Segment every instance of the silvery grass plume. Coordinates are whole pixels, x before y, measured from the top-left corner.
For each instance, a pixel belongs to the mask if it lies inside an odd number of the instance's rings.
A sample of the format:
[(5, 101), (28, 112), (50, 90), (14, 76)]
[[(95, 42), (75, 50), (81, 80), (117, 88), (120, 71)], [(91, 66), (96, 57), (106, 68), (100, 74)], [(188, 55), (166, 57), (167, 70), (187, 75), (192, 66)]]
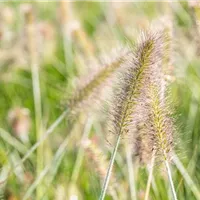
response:
[(171, 188), (172, 192), (173, 199), (176, 200), (177, 198), (172, 178), (171, 171), (169, 166), (169, 162), (171, 158), (172, 150), (174, 146), (174, 136), (173, 136), (176, 130), (174, 124), (172, 114), (168, 104), (167, 96), (167, 92), (163, 94), (162, 84), (159, 84), (160, 80), (157, 82), (151, 83), (149, 86), (149, 103), (147, 104), (147, 108), (149, 115), (149, 117), (145, 124), (147, 132), (146, 133), (147, 137), (150, 138), (147, 145), (148, 145), (152, 152), (149, 155), (149, 159), (150, 157), (153, 163), (155, 159), (158, 159), (158, 161), (164, 162), (164, 163), (166, 167)]
[(144, 120), (144, 115), (146, 118), (145, 109), (145, 105), (147, 100), (148, 90), (148, 86), (156, 77), (161, 76), (161, 72), (162, 54), (164, 47), (165, 43), (163, 41), (163, 34), (159, 33), (155, 33), (145, 32), (147, 33), (142, 33), (141, 40), (135, 50), (129, 63), (129, 67), (127, 69), (124, 73), (120, 74), (120, 78), (119, 83), (116, 87), (116, 90), (111, 103), (111, 109), (110, 113), (111, 125), (110, 132), (120, 134), (124, 137), (127, 136), (132, 136), (135, 131), (136, 124)]
[[(153, 168), (155, 164), (155, 160), (162, 161), (168, 164), (168, 160), (170, 160), (171, 151), (172, 151), (174, 143), (173, 140), (173, 136), (175, 129), (171, 112), (170, 105), (168, 99), (168, 94), (166, 90), (168, 84), (166, 80), (166, 76), (168, 71), (167, 69), (170, 62), (170, 56), (171, 42), (169, 33), (165, 28), (162, 32), (162, 36), (163, 46), (161, 56), (161, 62), (160, 67), (156, 66), (151, 70), (151, 74), (148, 78), (144, 88), (143, 87), (144, 92), (141, 99), (139, 101), (144, 102), (138, 108), (141, 117), (136, 119), (137, 122), (135, 126), (135, 137), (134, 135), (135, 146), (134, 144), (136, 155), (139, 155), (140, 162), (144, 164), (150, 164), (150, 169), (149, 176), (145, 196), (145, 200), (149, 199), (148, 198), (153, 171)], [(174, 199), (176, 199), (176, 195), (172, 188)]]
[(133, 127), (137, 121), (143, 117), (140, 113), (140, 109), (142, 108), (143, 104), (143, 100), (145, 100), (146, 92), (148, 85), (148, 81), (151, 80), (152, 74), (155, 74), (160, 67), (161, 62), (162, 58), (162, 50), (164, 46), (161, 33), (155, 33), (147, 32), (141, 34), (141, 39), (132, 55), (132, 58), (130, 58), (129, 66), (123, 74), (123, 76), (120, 80), (120, 83), (116, 89), (117, 90), (113, 98), (113, 102), (111, 104), (111, 117), (110, 115), (111, 122), (112, 132), (118, 135), (107, 173), (106, 177), (101, 194), (100, 200), (104, 199), (108, 185), (116, 154), (120, 141), (121, 137), (126, 136), (133, 132)]
[(136, 127), (137, 133), (135, 141), (135, 150), (137, 155), (138, 155), (141, 162), (147, 164), (149, 163), (151, 156), (155, 156), (159, 162), (160, 161), (170, 160), (170, 156), (174, 145), (174, 136), (173, 136), (176, 131), (169, 102), (166, 90), (166, 86), (163, 90), (163, 85), (161, 84), (162, 78), (156, 77), (151, 83), (150, 81), (147, 91), (147, 98), (142, 110), (141, 111), (145, 113), (142, 121), (140, 121)]
[(71, 111), (72, 113), (76, 113), (80, 110), (86, 107), (90, 104), (91, 107), (91, 100), (98, 99), (100, 99), (100, 96), (97, 97), (99, 98), (95, 98), (97, 94), (98, 95), (100, 95), (100, 93), (106, 84), (108, 84), (108, 81), (111, 80), (116, 71), (118, 71), (129, 58), (131, 50), (127, 49), (123, 49), (116, 58), (115, 58), (109, 63), (105, 64), (99, 71), (95, 72), (90, 72), (90, 76), (87, 76), (87, 80), (86, 83), (82, 83), (81, 85), (73, 95), (67, 101), (67, 106)]
[(152, 143), (152, 137), (150, 137), (149, 130), (151, 130), (152, 126), (150, 123), (152, 119), (151, 113), (150, 102), (152, 101), (151, 88), (152, 85), (156, 86), (157, 85), (159, 89), (159, 96), (160, 102), (162, 102), (163, 111), (166, 110), (171, 110), (167, 108), (170, 108), (167, 94), (169, 94), (166, 90), (169, 83), (168, 79), (165, 77), (168, 76), (169, 70), (168, 68), (171, 63), (171, 58), (170, 54), (172, 49), (171, 32), (168, 29), (168, 27), (164, 27), (166, 28), (160, 30), (161, 34), (162, 46), (162, 52), (160, 52), (161, 59), (161, 63), (153, 68), (152, 68), (150, 72), (151, 74), (146, 81), (146, 87), (143, 88), (144, 92), (142, 93), (144, 94), (140, 100), (142, 103), (138, 110), (140, 114), (141, 117), (136, 119), (137, 121), (134, 128), (135, 128), (136, 136), (134, 137), (135, 145), (134, 143), (135, 151), (136, 155), (139, 155), (140, 162), (146, 164), (151, 160), (149, 159), (152, 155), (152, 150), (154, 145)]

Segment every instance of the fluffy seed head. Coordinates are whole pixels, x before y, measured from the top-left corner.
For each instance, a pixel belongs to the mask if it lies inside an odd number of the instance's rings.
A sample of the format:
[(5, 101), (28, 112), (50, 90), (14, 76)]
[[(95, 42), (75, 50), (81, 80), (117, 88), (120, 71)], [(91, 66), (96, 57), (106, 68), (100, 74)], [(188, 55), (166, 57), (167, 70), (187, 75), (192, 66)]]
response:
[(141, 162), (143, 163), (147, 163), (151, 160), (150, 158), (155, 155), (158, 161), (162, 161), (166, 159), (170, 159), (170, 155), (174, 144), (173, 140), (173, 136), (175, 132), (175, 128), (173, 119), (168, 98), (168, 94), (166, 91), (166, 85), (163, 85), (162, 82), (163, 76), (156, 77), (152, 82), (150, 82), (147, 90), (145, 103), (142, 109), (140, 110), (143, 114), (143, 119), (139, 121), (139, 123), (136, 128), (136, 137), (135, 141), (136, 145), (135, 146), (136, 154), (138, 154)]
[(162, 46), (158, 55), (161, 62), (154, 63), (151, 68), (147, 77), (144, 83), (142, 98), (138, 101), (143, 103), (138, 106), (138, 113), (140, 113), (141, 118), (138, 118), (134, 125), (135, 129), (134, 139), (136, 155), (139, 155), (140, 161), (143, 163), (147, 163), (151, 160), (150, 158), (154, 155), (161, 160), (168, 158), (173, 147), (173, 134), (175, 130), (172, 117), (171, 118), (170, 107), (168, 103), (168, 99), (166, 89), (167, 84), (165, 83), (166, 67), (170, 61), (169, 52), (169, 45), (170, 41), (168, 35), (166, 35), (163, 30), (160, 39)]
[(123, 52), (121, 52), (121, 54), (111, 62), (107, 64), (103, 67), (91, 77), (91, 74), (89, 78), (88, 76), (89, 81), (83, 86), (80, 87), (75, 94), (73, 94), (71, 98), (68, 101), (67, 105), (71, 110), (75, 112), (86, 106), (87, 105), (89, 101), (90, 103), (92, 102), (88, 100), (90, 99), (94, 99), (94, 95), (99, 94), (101, 89), (119, 68), (122, 67), (123, 63), (128, 59), (130, 52), (130, 50), (126, 50)]
[(162, 34), (158, 33), (153, 34), (149, 32), (142, 34), (141, 40), (138, 45), (130, 60), (128, 69), (122, 74), (121, 80), (116, 92), (114, 96), (114, 100), (113, 105), (111, 110), (112, 132), (125, 136), (129, 131), (133, 132), (135, 125), (139, 120), (143, 118), (143, 112), (141, 112), (142, 107), (146, 100), (146, 91), (150, 82), (155, 74), (159, 73), (160, 69), (160, 65), (162, 56), (161, 54), (163, 47), (162, 38)]
[(173, 119), (171, 116), (170, 108), (167, 104), (166, 95), (163, 97), (161, 93), (161, 90), (159, 85), (152, 84), (149, 89), (150, 101), (148, 107), (149, 105), (149, 120), (147, 124), (147, 126), (149, 129), (149, 134), (147, 134), (151, 137), (152, 149), (156, 154), (158, 158), (162, 160), (169, 159), (170, 153), (173, 147), (173, 135), (175, 131), (174, 125), (173, 123)]

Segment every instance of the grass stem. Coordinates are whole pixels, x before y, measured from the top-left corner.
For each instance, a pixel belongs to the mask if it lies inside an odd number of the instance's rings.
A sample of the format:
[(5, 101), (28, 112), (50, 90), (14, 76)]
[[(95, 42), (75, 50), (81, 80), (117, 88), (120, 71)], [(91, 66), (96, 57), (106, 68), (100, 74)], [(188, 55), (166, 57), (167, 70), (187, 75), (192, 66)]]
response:
[(0, 130), (0, 137), (6, 142), (12, 146), (21, 153), (24, 154), (25, 154), (26, 151), (27, 153), (28, 148), (22, 143), (14, 137), (9, 133), (3, 129), (1, 127)]
[(68, 112), (68, 110), (67, 110), (63, 112), (57, 119), (49, 128), (43, 135), (41, 139), (34, 144), (27, 152), (24, 156), (13, 168), (14, 169), (9, 170), (8, 174), (5, 178), (5, 179), (0, 181), (0, 185), (4, 183), (9, 176), (15, 171), (17, 167), (21, 166), (40, 145), (41, 143), (47, 139), (49, 135), (53, 133), (54, 129), (63, 121), (66, 116)]
[(134, 170), (132, 156), (131, 151), (130, 144), (126, 144), (126, 157), (128, 169), (128, 175), (129, 183), (131, 198), (131, 200), (135, 200), (137, 199), (136, 192), (136, 186), (135, 181)]
[(190, 176), (181, 162), (178, 157), (175, 153), (173, 153), (173, 157), (172, 158), (174, 163), (179, 171), (183, 177), (185, 181), (193, 193), (197, 200), (200, 200), (200, 192), (198, 188), (195, 184), (191, 177)]
[(66, 150), (67, 146), (69, 142), (69, 139), (70, 135), (66, 137), (66, 138), (60, 146), (56, 152), (55, 155), (52, 160), (51, 163), (50, 163), (47, 165), (36, 179), (27, 190), (23, 198), (23, 200), (26, 200), (30, 198), (32, 194), (35, 189), (35, 188), (39, 187), (39, 186), (41, 182), (44, 178), (47, 173), (52, 169), (50, 168), (53, 168), (60, 159), (61, 156), (62, 158), (62, 154), (64, 154)]
[[(27, 28), (28, 46), (29, 52), (29, 56), (30, 58), (29, 63), (31, 67), (32, 82), (33, 96), (34, 102), (35, 120), (35, 124), (36, 138), (38, 142), (41, 138), (43, 134), (42, 112), (42, 108), (41, 95), (40, 87), (39, 68), (39, 63), (37, 47), (38, 41), (38, 36), (36, 33), (36, 27), (35, 23), (34, 14), (32, 10), (31, 9), (29, 13), (26, 17), (27, 25), (26, 23)], [(37, 176), (40, 176), (40, 172), (42, 171), (44, 163), (43, 162), (44, 157), (43, 154), (44, 145), (43, 142), (37, 150), (36, 170)], [(40, 197), (42, 193), (42, 187), (38, 187), (37, 190), (36, 195), (36, 199), (40, 199)]]
[[(81, 146), (78, 151), (76, 160), (74, 166), (73, 173), (72, 171), (72, 176), (71, 178), (72, 182), (76, 183), (77, 180), (80, 172), (81, 166), (83, 161), (84, 153), (84, 148)], [(91, 118), (89, 118), (86, 123), (82, 137), (81, 142), (83, 142), (87, 139), (88, 139), (89, 134), (90, 134), (93, 122), (93, 119)]]
[(100, 196), (99, 200), (104, 200), (107, 188), (108, 188), (109, 181), (111, 176), (112, 171), (114, 162), (115, 160), (116, 155), (119, 145), (121, 137), (121, 134), (119, 134), (117, 138), (117, 140), (112, 154), (108, 170), (106, 176), (103, 186)]
[(165, 160), (165, 165), (166, 167), (169, 180), (172, 193), (173, 197), (174, 200), (178, 200), (177, 199), (176, 191), (175, 190), (173, 181), (171, 172), (169, 164), (167, 160)]
[(145, 196), (144, 200), (148, 200), (149, 196), (150, 188), (153, 176), (153, 172), (155, 160), (155, 155), (154, 152), (151, 160), (151, 161), (149, 174), (147, 184), (145, 195)]

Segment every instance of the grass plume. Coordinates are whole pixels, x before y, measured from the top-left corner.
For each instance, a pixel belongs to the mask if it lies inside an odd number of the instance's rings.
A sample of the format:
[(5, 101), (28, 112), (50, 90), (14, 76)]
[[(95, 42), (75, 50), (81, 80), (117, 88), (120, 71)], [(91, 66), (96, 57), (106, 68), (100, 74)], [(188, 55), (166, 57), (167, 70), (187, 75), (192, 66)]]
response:
[(149, 91), (150, 89), (150, 97), (151, 101), (150, 104), (151, 108), (150, 115), (150, 122), (149, 126), (152, 127), (149, 129), (152, 141), (153, 141), (153, 147), (152, 145), (153, 150), (155, 150), (157, 155), (164, 160), (168, 159), (168, 156), (171, 151), (173, 147), (173, 134), (175, 130), (173, 125), (173, 121), (170, 115), (169, 107), (167, 105), (165, 99), (162, 99), (162, 96), (158, 85), (151, 85)]
[(118, 147), (122, 136), (130, 132), (132, 126), (137, 115), (137, 105), (141, 105), (141, 100), (145, 94), (145, 85), (149, 78), (152, 74), (152, 69), (156, 68), (159, 66), (161, 54), (160, 55), (162, 45), (161, 38), (161, 34), (153, 34), (149, 32), (142, 34), (142, 40), (136, 48), (135, 52), (130, 60), (129, 68), (124, 73), (122, 81), (115, 95), (111, 112), (112, 121), (113, 129), (112, 131), (118, 135), (117, 140), (115, 145), (106, 177), (101, 194), (100, 200), (104, 199), (108, 185)]
[(111, 62), (102, 67), (102, 69), (97, 72), (92, 78), (88, 78), (91, 79), (91, 80), (83, 86), (78, 89), (77, 90), (68, 101), (67, 106), (73, 111), (75, 111), (81, 108), (87, 101), (88, 103), (88, 99), (92, 99), (91, 98), (94, 94), (99, 92), (102, 87), (104, 86), (106, 81), (113, 76), (113, 75), (123, 64), (128, 59), (130, 52), (129, 50), (125, 50), (125, 52), (121, 52), (120, 55)]
[(146, 89), (145, 84), (149, 81), (152, 74), (154, 69), (155, 71), (160, 61), (160, 53), (162, 45), (161, 40), (161, 35), (157, 34), (147, 33), (142, 33), (142, 37), (141, 41), (133, 54), (132, 58), (130, 60), (129, 66), (122, 76), (119, 86), (116, 90), (116, 94), (114, 96), (114, 100), (111, 112), (112, 122), (114, 128), (113, 132), (121, 135), (125, 135), (129, 132), (128, 127), (129, 125), (133, 124), (134, 114), (136, 110), (140, 110), (136, 108), (137, 105), (141, 106), (142, 101), (145, 96), (145, 91)]
[(152, 159), (157, 159), (165, 164), (173, 196), (173, 199), (176, 200), (177, 198), (171, 173), (169, 162), (174, 144), (174, 140), (173, 136), (175, 132), (173, 121), (169, 107), (167, 104), (167, 99), (165, 89), (163, 95), (163, 86), (160, 81), (160, 79), (159, 78), (157, 83), (156, 80), (154, 83), (150, 84), (148, 91), (149, 97), (149, 101), (147, 105), (147, 111), (149, 115), (148, 119), (145, 124), (146, 134), (149, 140), (144, 140), (143, 142), (149, 147), (148, 152), (142, 152), (147, 154), (149, 158), (152, 157)]

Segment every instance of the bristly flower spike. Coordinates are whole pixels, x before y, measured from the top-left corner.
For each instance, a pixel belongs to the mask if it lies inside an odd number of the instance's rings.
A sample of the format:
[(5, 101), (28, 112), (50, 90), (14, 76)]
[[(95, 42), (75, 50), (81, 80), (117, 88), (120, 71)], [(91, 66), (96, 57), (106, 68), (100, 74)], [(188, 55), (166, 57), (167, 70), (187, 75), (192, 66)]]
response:
[(161, 85), (157, 84), (152, 84), (149, 88), (150, 100), (149, 107), (150, 111), (149, 124), (148, 123), (149, 130), (149, 134), (148, 134), (151, 138), (152, 145), (152, 149), (155, 154), (156, 158), (164, 162), (166, 167), (171, 188), (174, 200), (177, 200), (177, 198), (172, 178), (171, 171), (169, 166), (169, 162), (171, 154), (173, 147), (173, 135), (175, 131), (173, 120), (169, 107), (167, 103), (166, 93), (164, 97), (163, 97), (161, 89)]
[(118, 147), (120, 142), (121, 137), (127, 134), (132, 129), (131, 127), (134, 123), (136, 118), (138, 118), (139, 110), (138, 108), (141, 107), (142, 101), (145, 95), (148, 81), (152, 75), (152, 72), (158, 68), (161, 61), (162, 40), (160, 39), (162, 38), (160, 34), (153, 34), (149, 32), (142, 34), (142, 39), (132, 56), (130, 60), (129, 67), (124, 73), (114, 98), (113, 104), (111, 112), (111, 118), (113, 130), (112, 131), (118, 135), (113, 152), (110, 163), (104, 183), (102, 191), (99, 199), (102, 200), (104, 199), (108, 185), (112, 170)]
[[(173, 135), (175, 131), (173, 120), (170, 107), (168, 103), (168, 94), (166, 90), (165, 74), (166, 72), (165, 68), (169, 60), (168, 54), (169, 48), (169, 40), (167, 35), (162, 34), (162, 41), (164, 41), (161, 56), (162, 61), (160, 67), (155, 67), (153, 71), (151, 71), (151, 75), (148, 80), (148, 86), (145, 87), (145, 95), (143, 95), (143, 106), (139, 108), (142, 118), (140, 118), (136, 124), (135, 144), (136, 152), (143, 163), (149, 163), (150, 159), (152, 169), (156, 158), (165, 163), (174, 199), (177, 199), (172, 179), (171, 173), (168, 162), (170, 159), (171, 152), (173, 148)], [(149, 187), (149, 179), (148, 184), (145, 196), (145, 200), (148, 199)], [(151, 173), (149, 177), (151, 179)], [(153, 173), (153, 171), (150, 172)]]
[(101, 67), (101, 69), (93, 75), (89, 75), (91, 76), (86, 79), (89, 79), (86, 84), (82, 86), (69, 98), (67, 102), (67, 106), (71, 111), (75, 113), (86, 106), (87, 108), (87, 105), (90, 99), (95, 99), (93, 98), (95, 94), (99, 94), (100, 90), (102, 89), (106, 82), (112, 78), (116, 71), (118, 71), (129, 58), (129, 57), (131, 50), (129, 49), (125, 49), (120, 52), (118, 56), (109, 63), (105, 64), (105, 66)]

